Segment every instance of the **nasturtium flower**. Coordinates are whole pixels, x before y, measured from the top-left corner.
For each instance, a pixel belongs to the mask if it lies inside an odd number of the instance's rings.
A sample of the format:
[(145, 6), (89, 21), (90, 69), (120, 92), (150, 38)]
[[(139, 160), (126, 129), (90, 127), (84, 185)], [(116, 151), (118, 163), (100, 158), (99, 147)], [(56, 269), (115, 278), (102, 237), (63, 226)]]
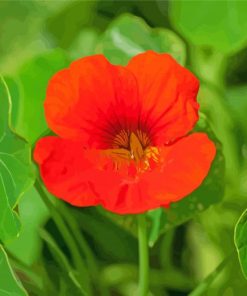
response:
[(106, 209), (119, 214), (139, 213), (159, 207), (165, 206), (184, 198), (199, 186), (207, 175), (216, 152), (214, 143), (203, 133), (190, 133), (198, 119), (199, 106), (196, 99), (200, 83), (193, 74), (179, 64), (169, 54), (159, 54), (152, 51), (148, 51), (137, 55), (130, 60), (127, 66), (112, 65), (102, 54), (85, 57), (73, 62), (69, 67), (56, 73), (49, 82), (44, 106), (46, 119), (49, 126), (57, 135), (42, 138), (37, 142), (33, 156), (39, 166), (42, 179), (48, 190), (57, 197), (75, 206), (86, 206), (101, 205)]

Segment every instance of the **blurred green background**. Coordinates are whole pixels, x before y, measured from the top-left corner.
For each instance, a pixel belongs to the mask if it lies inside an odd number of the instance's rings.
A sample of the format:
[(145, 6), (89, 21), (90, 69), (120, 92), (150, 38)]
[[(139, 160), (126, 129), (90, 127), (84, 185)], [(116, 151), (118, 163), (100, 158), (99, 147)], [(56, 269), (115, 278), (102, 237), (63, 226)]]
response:
[[(149, 49), (159, 52), (167, 52), (198, 76), (201, 83), (199, 98), (202, 114), (196, 129), (206, 132), (217, 142), (218, 154), (209, 175), (201, 187), (190, 196), (165, 211), (160, 209), (149, 212), (150, 278), (150, 295), (165, 296), (201, 295), (216, 296), (245, 296), (247, 292), (247, 282), (241, 270), (241, 266), (247, 277), (247, 227), (244, 215), (235, 236), (236, 245), (239, 250), (239, 258), (234, 242), (234, 228), (241, 214), (247, 207), (247, 15), (247, 1), (116, 1), (1, 1), (0, 2), (0, 71), (4, 78), (1, 83), (0, 138), (0, 240), (2, 245), (0, 249), (0, 295), (62, 295), (136, 295), (138, 272), (138, 246), (134, 216), (119, 216), (108, 213), (100, 208), (90, 208), (76, 209), (62, 203), (50, 196), (46, 198), (42, 187), (34, 186), (36, 170), (30, 159), (31, 148), (41, 135), (48, 132), (43, 111), (43, 102), (48, 80), (58, 70), (68, 66), (73, 59), (102, 52), (113, 63), (125, 65), (130, 57)], [(10, 95), (12, 103), (11, 117), (7, 117), (10, 106), (7, 99)], [(11, 173), (9, 177), (6, 166)], [(17, 186), (13, 187), (13, 179)]]

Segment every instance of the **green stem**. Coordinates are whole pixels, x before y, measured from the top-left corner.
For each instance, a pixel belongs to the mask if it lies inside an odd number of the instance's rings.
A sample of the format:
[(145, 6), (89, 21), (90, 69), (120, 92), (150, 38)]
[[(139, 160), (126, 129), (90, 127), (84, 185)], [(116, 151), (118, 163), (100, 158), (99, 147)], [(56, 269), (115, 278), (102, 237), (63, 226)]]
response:
[(61, 250), (56, 242), (52, 237), (46, 230), (42, 229), (39, 230), (41, 238), (46, 242), (46, 243), (57, 262), (65, 272), (65, 273), (68, 277), (73, 283), (77, 288), (79, 288), (84, 296), (87, 295), (86, 293), (81, 286), (77, 278), (77, 276), (74, 272), (67, 258)]
[(14, 268), (14, 270), (24, 274), (26, 279), (39, 289), (43, 288), (42, 287), (42, 277), (38, 274), (32, 271), (32, 269), (30, 269), (30, 267), (20, 260), (20, 259), (9, 252), (7, 253), (8, 257), (12, 267)]
[(76, 221), (75, 220), (74, 216), (70, 214), (68, 208), (61, 202), (59, 202), (58, 205), (59, 208), (63, 217), (64, 217), (67, 224), (71, 231), (81, 250), (84, 254), (87, 261), (88, 266), (93, 276), (98, 280), (99, 280), (99, 271), (96, 260), (92, 251), (88, 245), (79, 228)]
[(81, 276), (81, 281), (82, 287), (86, 288), (89, 294), (92, 294), (91, 288), (89, 282), (89, 277), (87, 269), (83, 261), (79, 250), (71, 233), (68, 229), (65, 223), (55, 207), (47, 195), (42, 186), (40, 180), (36, 180), (35, 185), (35, 187), (42, 199), (45, 204), (50, 211), (52, 215), (52, 217), (58, 228), (66, 243), (69, 248), (71, 255), (73, 259), (73, 262), (78, 271)]
[(211, 273), (197, 286), (195, 290), (194, 290), (188, 295), (191, 296), (199, 296), (204, 295), (205, 292), (208, 291), (208, 290), (210, 286), (216, 278), (229, 262), (229, 261), (231, 258), (231, 256), (228, 256), (217, 266), (215, 270)]
[(138, 295), (141, 296), (147, 296), (148, 294), (149, 278), (149, 260), (148, 249), (147, 230), (147, 226), (145, 214), (141, 214), (143, 215), (138, 215), (137, 220), (138, 218), (138, 230), (139, 250), (139, 280)]
[(75, 239), (77, 242), (81, 250), (85, 256), (88, 266), (89, 270), (94, 281), (98, 283), (100, 290), (102, 296), (108, 296), (109, 294), (106, 288), (102, 282), (99, 268), (95, 257), (87, 242), (82, 234), (74, 217), (74, 216), (69, 213), (69, 210), (66, 205), (59, 201), (58, 205), (60, 210), (68, 225), (68, 226), (73, 234)]

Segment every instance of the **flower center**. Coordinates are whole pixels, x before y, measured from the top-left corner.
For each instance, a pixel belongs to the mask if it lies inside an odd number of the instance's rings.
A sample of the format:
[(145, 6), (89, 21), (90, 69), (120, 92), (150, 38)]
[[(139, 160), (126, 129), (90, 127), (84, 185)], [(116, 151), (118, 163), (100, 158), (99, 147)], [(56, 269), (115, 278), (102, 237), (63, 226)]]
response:
[(157, 147), (151, 147), (151, 142), (147, 134), (137, 129), (136, 133), (133, 132), (129, 133), (123, 130), (114, 138), (113, 144), (113, 148), (106, 150), (107, 155), (109, 155), (117, 165), (118, 168), (123, 162), (129, 161), (134, 161), (140, 170), (145, 170), (150, 167), (150, 161), (158, 162), (159, 158), (159, 151)]
[(142, 130), (137, 130), (136, 133), (130, 132), (132, 133), (125, 131), (127, 130), (121, 130), (119, 134), (114, 138), (112, 146), (113, 146), (113, 149), (117, 149), (122, 148), (130, 150), (131, 143), (139, 141), (140, 144), (143, 148), (144, 149), (149, 146), (150, 146), (151, 142), (147, 134), (146, 133), (141, 131)]

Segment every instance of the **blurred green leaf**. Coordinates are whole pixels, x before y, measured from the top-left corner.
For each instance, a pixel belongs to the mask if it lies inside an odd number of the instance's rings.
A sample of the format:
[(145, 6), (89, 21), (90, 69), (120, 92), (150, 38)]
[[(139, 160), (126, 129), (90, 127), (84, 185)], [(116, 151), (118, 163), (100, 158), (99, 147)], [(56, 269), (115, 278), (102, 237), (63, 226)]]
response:
[(235, 54), (230, 56), (226, 61), (225, 70), (225, 79), (226, 85), (231, 86), (235, 86), (247, 83), (247, 66), (246, 68), (247, 62), (247, 47), (246, 47), (241, 50)]
[(235, 121), (239, 122), (244, 130), (247, 136), (246, 114), (247, 106), (247, 85), (243, 85), (241, 86), (233, 87), (227, 89), (226, 95), (228, 102), (229, 105), (232, 111), (235, 112)]
[[(51, 227), (51, 232), (53, 237), (58, 237), (59, 243), (61, 244), (65, 243), (68, 251), (70, 255), (74, 266), (78, 272), (82, 276), (78, 278), (78, 280), (83, 288), (89, 296), (92, 295), (92, 289), (91, 282), (89, 278), (89, 274), (83, 257), (77, 244), (71, 232), (63, 218), (63, 217), (54, 205), (50, 199), (51, 195), (47, 193), (42, 184), (40, 179), (38, 177), (35, 183), (35, 187), (37, 191), (46, 205), (50, 212), (52, 218), (51, 222), (54, 222), (56, 227)], [(59, 272), (58, 274), (51, 272), (51, 276), (56, 278), (56, 281), (60, 279)]]
[(208, 175), (204, 180), (201, 186), (184, 199), (170, 205), (169, 209), (157, 209), (149, 212), (149, 216), (151, 223), (149, 238), (149, 245), (153, 246), (161, 234), (171, 228), (175, 227), (191, 218), (195, 215), (205, 210), (211, 205), (216, 203), (222, 200), (224, 193), (224, 160), (221, 146), (215, 137), (207, 123), (205, 115), (201, 114), (200, 119), (194, 130), (196, 132), (204, 132), (208, 134), (211, 139), (216, 143), (217, 153)]
[(189, 295), (190, 296), (200, 296), (204, 295), (207, 290), (208, 290), (210, 286), (217, 277), (229, 262), (230, 257), (226, 257), (216, 268), (213, 272), (208, 275)]
[(81, 229), (86, 235), (89, 239), (92, 247), (98, 255), (100, 257), (104, 260), (108, 260), (118, 262), (132, 262), (136, 263), (138, 256), (138, 246), (136, 238), (124, 229), (110, 220), (95, 207), (91, 207), (89, 208), (84, 208), (79, 210), (75, 208), (71, 208), (74, 214)]
[(97, 6), (98, 16), (104, 16), (110, 20), (115, 18), (124, 13), (129, 13), (137, 15), (143, 18), (149, 24), (153, 27), (167, 26), (169, 25), (169, 21), (167, 17), (168, 11), (168, 1), (137, 1), (115, 0), (109, 0), (107, 1), (99, 1)]
[(62, 48), (68, 48), (73, 41), (82, 29), (86, 26), (90, 26), (93, 22), (95, 17), (97, 0), (93, 0), (89, 1), (68, 1), (68, 5), (64, 6), (64, 8), (58, 11), (58, 12), (47, 19), (46, 29), (48, 33), (52, 36), (56, 43), (56, 45)]
[[(18, 133), (32, 143), (48, 128), (45, 120), (43, 104), (45, 98), (47, 85), (50, 78), (58, 71), (68, 66), (69, 61), (65, 53), (61, 50), (57, 49), (34, 58), (29, 61), (22, 67), (17, 75), (17, 81), (19, 89), (19, 94), (18, 103), (16, 99), (13, 107), (14, 111), (12, 120), (15, 125), (14, 127)], [(18, 107), (18, 113), (16, 110)]]
[(101, 42), (99, 43), (97, 51), (101, 51), (113, 64), (126, 64), (132, 56), (151, 49), (157, 52), (166, 52), (172, 55), (179, 63), (184, 64), (186, 55), (184, 43), (175, 33), (167, 29), (160, 28), (152, 29), (140, 18), (129, 14), (124, 14), (112, 22), (112, 23), (103, 35)]
[(46, 19), (54, 14), (54, 12), (61, 10), (69, 1), (68, 0), (60, 1), (42, 1), (30, 0), (28, 1), (0, 1), (0, 17), (1, 21), (0, 32), (0, 67), (3, 75), (12, 75), (20, 66), (26, 60), (49, 49), (54, 46), (54, 42), (45, 31), (46, 25)]
[(226, 54), (231, 54), (239, 50), (245, 46), (247, 42), (247, 37), (246, 33), (247, 29), (247, 20), (246, 15), (247, 5), (247, 1), (218, 1), (210, 2), (205, 0), (199, 1), (189, 1), (182, 0), (178, 1), (170, 1), (170, 19), (177, 30), (193, 44), (201, 46), (210, 46)]
[(247, 210), (245, 210), (239, 219), (236, 225), (235, 230), (234, 236), (235, 246), (236, 246), (242, 271), (246, 279), (247, 279)]
[[(151, 286), (163, 286), (169, 289), (187, 290), (192, 288), (194, 284), (189, 276), (175, 269), (171, 269), (164, 271), (157, 269), (151, 269), (149, 281)], [(113, 264), (105, 267), (102, 272), (102, 278), (105, 283), (109, 286), (117, 286), (123, 283), (133, 281), (138, 282), (138, 266), (130, 264)]]
[(45, 241), (49, 248), (54, 258), (60, 266), (64, 271), (68, 281), (69, 280), (70, 280), (76, 290), (75, 294), (83, 295), (87, 295), (86, 293), (81, 286), (81, 285), (77, 278), (80, 275), (76, 275), (75, 272), (66, 257), (50, 234), (45, 230), (41, 229), (40, 234), (41, 238)]
[[(231, 113), (231, 117), (234, 124), (231, 129), (232, 133), (234, 131), (236, 149), (237, 149), (236, 153), (238, 157), (239, 164), (241, 168), (246, 168), (247, 162), (246, 163), (247, 157), (247, 128), (246, 121), (247, 99), (247, 88), (246, 84), (241, 86), (237, 86), (233, 87), (227, 89), (226, 94), (226, 98), (227, 104)], [(241, 190), (244, 190), (243, 193), (246, 194), (246, 181), (245, 183), (246, 177), (246, 169), (243, 169), (238, 179), (240, 182)], [(246, 200), (245, 194), (242, 198), (243, 202)], [(237, 205), (240, 205), (239, 201)], [(246, 205), (244, 203), (244, 208)], [(235, 174), (236, 176), (236, 171)]]
[(126, 214), (128, 215), (119, 215), (115, 213), (108, 211), (103, 208), (98, 208), (101, 214), (103, 214), (106, 218), (110, 219), (113, 223), (118, 225), (121, 229), (122, 228), (130, 234), (134, 236), (135, 237), (137, 237), (138, 228), (137, 226), (136, 219), (136, 215)]
[(31, 189), (24, 193), (23, 197), (19, 203), (18, 210), (22, 227), (19, 236), (15, 239), (5, 245), (5, 248), (12, 254), (22, 262), (30, 266), (35, 262), (39, 256), (41, 251), (41, 239), (38, 233), (39, 228), (44, 224), (47, 219), (49, 214), (47, 209), (40, 197), (35, 190), (33, 186)]
[(0, 246), (0, 295), (3, 296), (26, 296), (28, 295), (26, 291), (23, 288), (21, 284), (17, 278), (16, 277), (10, 265), (8, 260), (7, 255), (1, 245)]
[(16, 206), (19, 198), (31, 185), (33, 181), (33, 170), (30, 157), (30, 146), (21, 138), (14, 133), (13, 132), (10, 127), (11, 101), (10, 93), (4, 80), (0, 77), (0, 98), (1, 102), (0, 125), (0, 205), (1, 203), (0, 212), (0, 240), (5, 241), (16, 236), (19, 232), (20, 224), (15, 212), (12, 210)]
[(69, 49), (69, 51), (71, 59), (77, 59), (82, 57), (85, 56), (91, 55), (95, 53), (95, 49), (98, 41), (99, 35), (96, 30), (90, 29), (85, 29), (81, 31), (79, 35), (71, 45)]

